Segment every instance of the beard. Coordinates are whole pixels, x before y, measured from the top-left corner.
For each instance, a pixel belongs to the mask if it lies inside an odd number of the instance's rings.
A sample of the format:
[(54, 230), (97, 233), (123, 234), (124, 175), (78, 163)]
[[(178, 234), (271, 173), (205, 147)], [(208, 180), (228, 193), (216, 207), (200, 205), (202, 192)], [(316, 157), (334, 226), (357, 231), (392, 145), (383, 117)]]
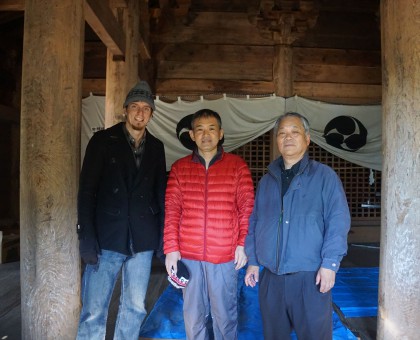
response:
[(132, 129), (137, 131), (141, 131), (146, 127), (135, 126), (137, 125), (131, 125)]
[(133, 130), (140, 131), (144, 130), (146, 126), (140, 122), (133, 122), (135, 123), (128, 121), (129, 125)]

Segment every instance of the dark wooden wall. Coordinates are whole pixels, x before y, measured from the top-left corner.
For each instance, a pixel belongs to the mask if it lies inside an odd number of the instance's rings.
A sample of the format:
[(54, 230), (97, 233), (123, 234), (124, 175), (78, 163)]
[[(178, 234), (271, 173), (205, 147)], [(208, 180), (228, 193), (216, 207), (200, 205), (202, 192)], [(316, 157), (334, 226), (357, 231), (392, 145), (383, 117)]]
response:
[[(157, 94), (162, 96), (181, 95), (188, 96), (219, 93), (244, 94), (275, 93), (273, 78), (274, 41), (259, 27), (257, 18), (250, 14), (250, 1), (202, 0), (198, 1), (178, 1), (178, 6), (172, 8), (169, 1), (161, 1), (161, 7), (153, 7), (154, 2), (149, 2), (151, 19), (148, 38), (153, 60), (141, 60), (139, 68), (140, 78), (151, 80)], [(381, 61), (380, 57), (379, 0), (348, 0), (344, 1), (320, 0), (317, 5), (318, 13), (315, 25), (293, 43), (293, 92), (304, 97), (331, 102), (355, 104), (381, 103)], [(87, 29), (87, 41), (85, 46), (84, 95), (91, 93), (104, 94), (105, 62), (105, 46)], [(301, 1), (282, 1), (286, 3), (304, 3)]]

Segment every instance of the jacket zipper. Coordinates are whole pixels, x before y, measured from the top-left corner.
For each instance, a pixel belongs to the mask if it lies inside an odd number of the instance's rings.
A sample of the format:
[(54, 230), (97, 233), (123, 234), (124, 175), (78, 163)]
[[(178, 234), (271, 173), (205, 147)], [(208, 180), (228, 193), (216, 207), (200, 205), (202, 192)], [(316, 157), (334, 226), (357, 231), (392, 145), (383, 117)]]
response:
[(208, 169), (205, 169), (205, 200), (204, 213), (205, 211), (204, 220), (204, 224), (203, 243), (203, 257), (206, 262), (207, 260), (206, 244), (206, 240), (207, 218), (208, 213), (207, 209), (208, 203), (207, 205), (208, 197)]
[(277, 231), (276, 250), (276, 272), (280, 271), (279, 270), (280, 262), (280, 256), (279, 251), (281, 239), (281, 226), (283, 218), (283, 208), (281, 191), (280, 186), (281, 188), (281, 180), (280, 182), (278, 178), (270, 169), (269, 171), (276, 181), (277, 181), (279, 190), (280, 203), (281, 203), (280, 217), (278, 221)]
[[(279, 272), (280, 266), (280, 262), (279, 247), (281, 239), (281, 226), (283, 222), (284, 208), (283, 200), (281, 190), (280, 191), (280, 201), (282, 205), (281, 208), (280, 214), (280, 218), (278, 224), (277, 244), (276, 259), (276, 271)], [(304, 171), (307, 165), (302, 169), (299, 169), (298, 173), (295, 175), (290, 184), (289, 187), (290, 188), (292, 183), (294, 182), (296, 177), (300, 176)], [(274, 178), (277, 182), (279, 186), (280, 189), (281, 186), (281, 179), (280, 177), (280, 181), (273, 171), (269, 169), (269, 172)]]
[(280, 191), (280, 201), (281, 205), (280, 216), (278, 223), (277, 234), (277, 240), (276, 259), (276, 272), (279, 272), (280, 264), (280, 260), (281, 256), (280, 252), (281, 234), (281, 227), (283, 220), (283, 203), (282, 199), (281, 190)]
[(279, 270), (280, 262), (279, 247), (281, 236), (281, 232), (280, 227), (282, 222), (282, 218), (283, 212), (281, 212), (280, 219), (278, 223), (277, 234), (277, 243), (276, 260), (276, 272), (280, 271)]

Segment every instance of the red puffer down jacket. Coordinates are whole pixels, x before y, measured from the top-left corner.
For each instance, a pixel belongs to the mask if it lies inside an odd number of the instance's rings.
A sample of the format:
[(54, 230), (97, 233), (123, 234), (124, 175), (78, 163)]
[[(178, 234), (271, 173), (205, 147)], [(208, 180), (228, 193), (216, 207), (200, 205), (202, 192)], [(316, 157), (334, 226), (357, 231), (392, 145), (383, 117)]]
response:
[(254, 190), (251, 175), (247, 165), (239, 156), (222, 152), (221, 157), (206, 170), (196, 155), (184, 157), (173, 164), (169, 177), (166, 193), (165, 208), (164, 248), (164, 254), (179, 250), (182, 258), (219, 264), (234, 260), (236, 246), (244, 246), (245, 239), (248, 231), (249, 217), (253, 209), (254, 197)]

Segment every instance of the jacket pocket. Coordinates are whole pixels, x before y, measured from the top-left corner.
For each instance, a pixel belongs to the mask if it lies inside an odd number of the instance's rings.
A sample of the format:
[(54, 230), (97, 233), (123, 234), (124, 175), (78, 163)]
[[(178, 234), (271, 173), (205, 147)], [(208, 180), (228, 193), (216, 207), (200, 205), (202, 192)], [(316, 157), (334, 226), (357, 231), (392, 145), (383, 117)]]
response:
[(119, 216), (121, 213), (120, 209), (113, 208), (109, 208), (103, 211), (105, 212), (105, 213), (112, 216)]

